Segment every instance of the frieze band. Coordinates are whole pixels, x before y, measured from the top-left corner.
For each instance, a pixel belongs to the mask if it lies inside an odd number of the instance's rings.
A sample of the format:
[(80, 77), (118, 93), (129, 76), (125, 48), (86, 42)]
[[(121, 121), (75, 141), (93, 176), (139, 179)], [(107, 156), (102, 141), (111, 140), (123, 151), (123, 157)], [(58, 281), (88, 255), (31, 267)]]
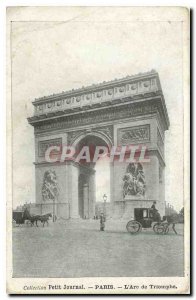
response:
[(114, 109), (103, 110), (99, 111), (91, 112), (88, 113), (88, 117), (84, 114), (73, 116), (68, 116), (62, 121), (55, 122), (49, 121), (39, 125), (35, 125), (35, 133), (39, 133), (41, 132), (60, 129), (64, 129), (73, 127), (85, 125), (107, 121), (112, 121), (118, 119), (122, 119), (127, 118), (132, 116), (136, 116), (144, 114), (152, 113), (156, 113), (157, 111), (157, 105), (155, 104), (141, 105), (143, 104), (133, 104), (135, 105), (130, 105), (120, 109), (112, 108)]

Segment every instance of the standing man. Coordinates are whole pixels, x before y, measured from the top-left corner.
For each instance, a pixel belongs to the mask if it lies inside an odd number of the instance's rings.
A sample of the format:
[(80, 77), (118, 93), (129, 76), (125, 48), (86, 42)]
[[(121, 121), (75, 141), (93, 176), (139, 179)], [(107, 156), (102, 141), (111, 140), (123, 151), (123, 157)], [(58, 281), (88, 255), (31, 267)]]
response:
[(100, 231), (104, 231), (105, 225), (105, 217), (103, 213), (101, 213), (100, 216)]

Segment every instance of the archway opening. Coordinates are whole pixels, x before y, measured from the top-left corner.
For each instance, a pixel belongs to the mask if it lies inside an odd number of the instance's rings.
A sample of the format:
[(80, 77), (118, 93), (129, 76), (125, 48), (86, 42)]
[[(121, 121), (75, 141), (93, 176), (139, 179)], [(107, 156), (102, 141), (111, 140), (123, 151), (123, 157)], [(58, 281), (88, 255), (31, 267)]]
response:
[(96, 194), (95, 213), (95, 217), (99, 217), (101, 213), (105, 213), (103, 215), (110, 216), (111, 212), (110, 193), (110, 177), (111, 167), (110, 160), (108, 156), (99, 159), (96, 164), (95, 166), (96, 174)]
[[(110, 161), (108, 156), (101, 147), (106, 147), (108, 154), (110, 146), (105, 140), (97, 136), (93, 135), (87, 135), (78, 142), (76, 148), (76, 152), (79, 154), (83, 147), (88, 147), (90, 155), (90, 162), (88, 162), (84, 159), (79, 160), (79, 173), (78, 188), (79, 214), (81, 218), (85, 219), (94, 218), (98, 218), (101, 212), (109, 214), (108, 213), (110, 209), (109, 207), (110, 203), (110, 178), (111, 168)], [(96, 161), (92, 160), (94, 159), (96, 150), (98, 146), (100, 155)]]

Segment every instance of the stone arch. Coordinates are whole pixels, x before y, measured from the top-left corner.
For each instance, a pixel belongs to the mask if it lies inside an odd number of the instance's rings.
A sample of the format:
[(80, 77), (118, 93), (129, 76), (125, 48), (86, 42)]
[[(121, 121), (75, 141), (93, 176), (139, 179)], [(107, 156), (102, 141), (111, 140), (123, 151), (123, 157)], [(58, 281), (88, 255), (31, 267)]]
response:
[(96, 131), (90, 131), (88, 132), (84, 132), (75, 137), (72, 142), (72, 146), (74, 147), (78, 145), (82, 139), (87, 138), (85, 137), (92, 136), (97, 137), (103, 140), (109, 148), (111, 148), (113, 144), (111, 139), (104, 133)]
[[(91, 161), (90, 163), (82, 164), (78, 164), (78, 207), (79, 217), (86, 219), (95, 217), (96, 194), (96, 162)], [(75, 148), (79, 147), (84, 145), (86, 146), (91, 145), (100, 146), (104, 146), (108, 148), (108, 152), (112, 146), (112, 142), (110, 138), (104, 133), (93, 130), (91, 132), (90, 130), (87, 132), (80, 132), (72, 141), (71, 145)], [(111, 186), (111, 177), (112, 167), (113, 166), (109, 165), (109, 183)], [(95, 148), (90, 148), (93, 149)]]

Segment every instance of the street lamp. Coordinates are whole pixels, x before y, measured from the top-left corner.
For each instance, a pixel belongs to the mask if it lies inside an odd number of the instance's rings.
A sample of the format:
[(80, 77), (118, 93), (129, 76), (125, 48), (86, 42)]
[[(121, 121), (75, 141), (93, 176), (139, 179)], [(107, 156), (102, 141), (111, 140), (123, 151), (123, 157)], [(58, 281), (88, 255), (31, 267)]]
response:
[(53, 222), (55, 222), (55, 197), (53, 197)]
[(53, 222), (56, 222), (56, 203), (58, 202), (57, 199), (58, 201), (57, 197), (59, 196), (55, 195), (54, 194), (52, 201), (53, 199)]
[(106, 207), (107, 195), (105, 194), (103, 195), (104, 207), (104, 216), (106, 216)]

